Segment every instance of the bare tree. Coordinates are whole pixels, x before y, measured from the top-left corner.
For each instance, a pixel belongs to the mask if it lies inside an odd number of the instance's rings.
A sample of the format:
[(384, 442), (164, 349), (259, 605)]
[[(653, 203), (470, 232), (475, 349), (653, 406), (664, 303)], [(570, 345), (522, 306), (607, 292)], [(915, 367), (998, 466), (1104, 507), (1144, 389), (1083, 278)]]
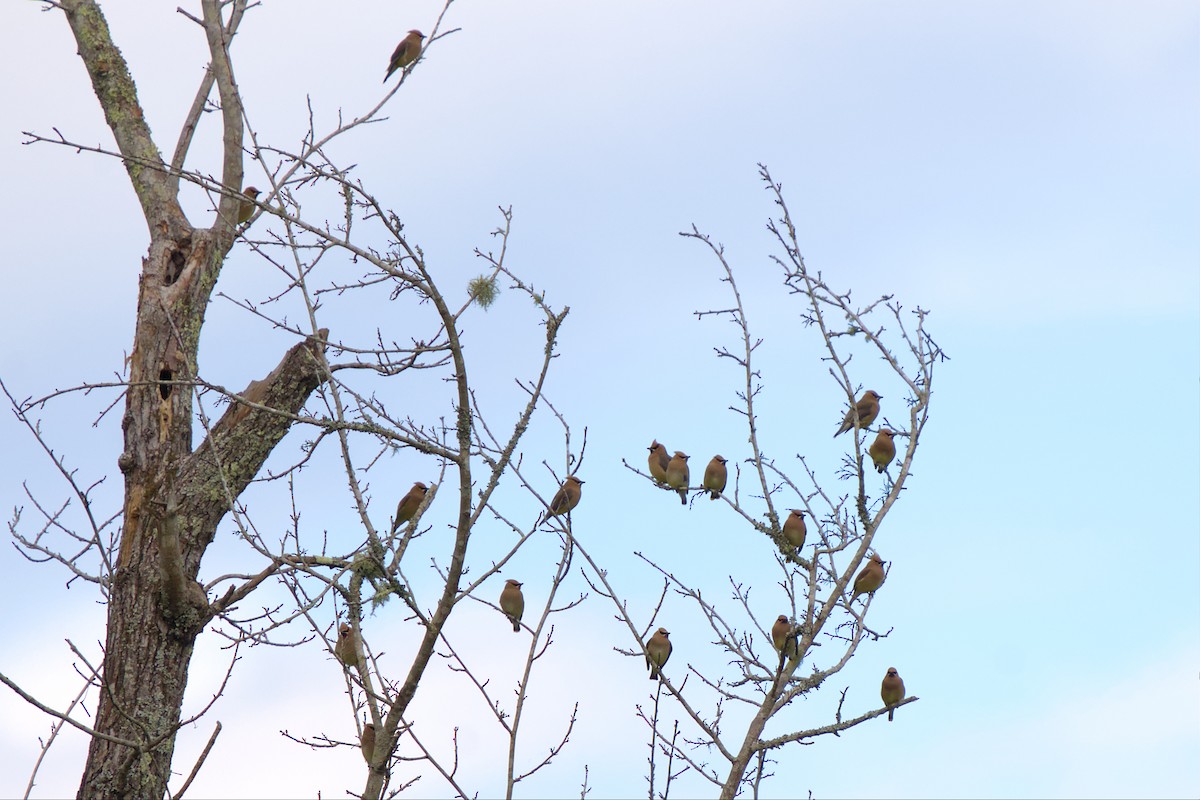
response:
[[(867, 626), (871, 595), (860, 606), (846, 593), (908, 477), (928, 411), (934, 363), (944, 357), (925, 329), (925, 311), (907, 312), (889, 296), (861, 306), (805, 266), (781, 190), (762, 169), (782, 214), (769, 228), (778, 241), (785, 286), (805, 305), (804, 320), (826, 346), (828, 372), (847, 399), (854, 439), (839, 473), (853, 488), (839, 493), (801, 456), (799, 480), (762, 452), (755, 400), (761, 387), (746, 310), (724, 251), (696, 229), (684, 235), (709, 247), (733, 296), (733, 307), (699, 314), (731, 319), (741, 332), (737, 348), (717, 350), (740, 369), (737, 412), (747, 423), (749, 446), (722, 497), (743, 522), (775, 545), (780, 584), (791, 600), (788, 637), (779, 651), (772, 647), (768, 614), (751, 597), (749, 581), (730, 578), (735, 610), (720, 609), (667, 565), (644, 561), (663, 581), (656, 607), (632, 611), (572, 532), (570, 510), (555, 506), (551, 491), (582, 469), (587, 439), (574, 446), (571, 427), (543, 393), (568, 308), (553, 306), (507, 264), (513, 213), (503, 208), (493, 247), (474, 250), (483, 271), (461, 292), (442, 283), (442, 273), (404, 229), (403, 214), (329, 154), (330, 144), (373, 122), (441, 39), (448, 0), (418, 59), (404, 67), (395, 86), (377, 106), (324, 132), (311, 123), (293, 147), (261, 141), (239, 94), (229, 47), (249, 6), (246, 0), (203, 0), (194, 22), (206, 37), (211, 60), (168, 161), (151, 135), (132, 77), (95, 0), (45, 0), (64, 12), (116, 143), (115, 151), (31, 132), (28, 138), (122, 160), (151, 234), (141, 273), (134, 344), (123, 375), (23, 400), (1, 383), (13, 410), (58, 468), (71, 497), (53, 504), (29, 494), (39, 522), (12, 517), (10, 533), (30, 560), (53, 560), (97, 589), (107, 605), (108, 621), (102, 662), (75, 650), (87, 686), (70, 709), (52, 709), (0, 674), (0, 679), (43, 711), (91, 736), (79, 797), (177, 797), (186, 791), (220, 732), (219, 722), (181, 784), (170, 789), (176, 733), (208, 712), (222, 692), (186, 720), (182, 712), (192, 654), (202, 632), (229, 640), (229, 678), (245, 645), (299, 646), (316, 640), (340, 664), (357, 742), (324, 732), (293, 735), (299, 746), (360, 748), (365, 762), (362, 798), (394, 796), (428, 773), (466, 797), (456, 739), (449, 759), (436, 755), (410, 710), (435, 655), (470, 686), (507, 738), (506, 795), (553, 761), (574, 731), (579, 705), (563, 715), (561, 732), (532, 731), (550, 744), (528, 763), (516, 756), (532, 680), (553, 639), (556, 615), (574, 609), (585, 596), (567, 596), (567, 578), (578, 567), (598, 594), (611, 599), (631, 637), (623, 653), (641, 659), (669, 591), (689, 599), (730, 661), (734, 674), (715, 676), (673, 660), (641, 717), (649, 727), (649, 787), (664, 797), (677, 776), (695, 770), (729, 798), (768, 777), (771, 750), (844, 730), (885, 712), (876, 708), (811, 729), (766, 733), (779, 711), (841, 670), (864, 642), (888, 635)], [(518, 620), (517, 632), (531, 635), (511, 701), (497, 696), (485, 664), (473, 661), (446, 628), (452, 613), (468, 601), (496, 607), (498, 575), (538, 532), (557, 537), (557, 557), (545, 565), (539, 609)], [(502, 290), (528, 300), (545, 341), (517, 382), (524, 395), (520, 409), (506, 422), (486, 413), (465, 354), (463, 321), (490, 306)], [(121, 406), (123, 500), (112, 510), (58, 451), (39, 421), (46, 408), (67, 395), (105, 391)], [(220, 381), (222, 364), (200, 364), (200, 338), (211, 301), (224, 300), (290, 343), (239, 392)], [(878, 357), (890, 372), (884, 396), (907, 399), (907, 420), (890, 410), (879, 419), (906, 447), (897, 465), (871, 475), (866, 421), (853, 418), (860, 386), (854, 357)], [(302, 522), (302, 470), (320, 454), (336, 454), (355, 516), (353, 542)], [(248, 249), (283, 280), (280, 292), (251, 300), (218, 292), (223, 265), (236, 246)], [(374, 492), (368, 479), (375, 464), (400, 451), (420, 456), (413, 504), (390, 511), (396, 492)], [(419, 632), (417, 645), (402, 657), (386, 652), (371, 635), (371, 614), (399, 609)], [(221, 176), (186, 168), (195, 132), (213, 109), (223, 125)], [(540, 408), (552, 413), (563, 431), (563, 460), (526, 459), (520, 444)], [(399, 310), (366, 337), (340, 334), (324, 321), (349, 302)], [(239, 548), (236, 571), (202, 578), (201, 563), (222, 530)], [(294, 510), (286, 525), (255, 513), (252, 494), (260, 488), (286, 496)], [(791, 546), (783, 530), (785, 505), (805, 510), (810, 520), (808, 551)], [(486, 561), (469, 547), (481, 522), (505, 534), (505, 553)], [(187, 190), (211, 199), (211, 224), (193, 225), (180, 199)], [(749, 725), (732, 736), (721, 728), (727, 702), (753, 709)], [(437, 579), (432, 585), (412, 574), (413, 552), (428, 550)], [(243, 193), (246, 156), (263, 170), (269, 186)], [(91, 692), (97, 704), (87, 724), (75, 710)], [(332, 223), (309, 211), (323, 203), (340, 209)], [(676, 706), (683, 715), (668, 726), (663, 715)], [(416, 394), (438, 399), (414, 411)], [(695, 748), (720, 753), (716, 767)], [(281, 587), (288, 600), (276, 603), (269, 589)], [(273, 599), (242, 611), (249, 597)], [(832, 657), (813, 648), (836, 644)]]
[[(703, 244), (718, 263), (732, 300), (731, 307), (697, 312), (697, 316), (732, 320), (741, 337), (736, 348), (716, 348), (717, 358), (735, 363), (741, 375), (733, 411), (746, 423), (748, 448), (721, 497), (747, 526), (772, 543), (779, 585), (791, 601), (790, 614), (760, 607), (751, 592), (761, 575), (728, 578), (734, 609), (724, 609), (668, 567), (638, 554), (663, 582), (657, 606), (643, 614), (632, 613), (597, 565), (591, 564), (595, 591), (612, 600), (638, 647), (617, 649), (628, 656), (641, 656), (648, 633), (656, 627), (667, 591), (689, 599), (711, 634), (713, 644), (728, 656), (732, 675), (712, 675), (691, 664), (666, 667), (651, 711), (638, 710), (650, 730), (649, 796), (667, 797), (672, 780), (691, 770), (704, 777), (727, 799), (749, 788), (756, 797), (761, 782), (770, 775), (771, 751), (827, 734), (837, 734), (890, 711), (885, 706), (844, 717), (845, 687), (833, 720), (816, 727), (766, 733), (768, 724), (797, 699), (817, 690), (846, 666), (864, 642), (885, 638), (890, 632), (871, 629), (867, 619), (874, 591), (859, 603), (848, 588), (875, 548), (884, 520), (906, 486), (923, 429), (927, 423), (935, 364), (947, 358), (926, 329), (927, 312), (919, 308), (908, 311), (890, 294), (861, 305), (805, 263), (781, 187), (760, 164), (760, 173), (781, 214), (767, 225), (782, 252), (771, 257), (783, 271), (783, 285), (803, 304), (802, 321), (824, 343), (826, 371), (847, 399), (845, 426), (854, 436), (836, 476), (820, 473), (802, 453), (795, 456), (802, 476), (795, 478), (759, 445), (766, 435), (755, 407), (764, 379), (752, 360), (761, 341), (752, 335), (745, 305), (723, 247), (695, 228), (680, 235)], [(903, 401), (903, 411), (880, 413), (875, 435), (907, 442), (897, 463), (868, 455), (872, 419), (860, 419), (856, 409), (863, 392), (879, 390), (882, 396)], [(855, 377), (864, 358), (878, 359), (885, 367), (887, 386), (864, 387)], [(797, 547), (783, 531), (789, 508), (808, 517), (806, 546)], [(661, 692), (665, 687), (693, 729), (662, 725)], [(751, 711), (745, 730), (725, 731), (727, 705)], [(835, 491), (829, 483), (832, 476), (851, 483), (850, 491)], [(627, 462), (626, 467), (663, 489), (674, 491)], [(777, 648), (771, 625), (777, 618), (785, 633)], [(662, 777), (657, 774), (656, 754), (667, 759)], [(912, 695), (891, 706), (891, 710), (919, 699)], [(713, 702), (711, 714), (702, 712), (703, 702)], [(831, 644), (836, 652), (813, 650)], [(716, 764), (703, 754), (716, 752)]]
[[(567, 308), (554, 309), (504, 263), (513, 215), (502, 209), (495, 250), (475, 250), (485, 268), (460, 297), (438, 283), (437, 271), (405, 232), (402, 217), (326, 154), (330, 143), (374, 121), (420, 62), (406, 64), (394, 88), (373, 108), (323, 134), (310, 125), (295, 149), (260, 141), (238, 94), (230, 45), (248, 8), (246, 0), (203, 0), (195, 22), (208, 41), (210, 62), (168, 163), (151, 135), (132, 77), (95, 0), (48, 3), (64, 12), (115, 140), (116, 151), (29, 132), (29, 142), (49, 142), (122, 160), (151, 233), (140, 279), (137, 324), (126, 376), (22, 401), (4, 387), (13, 409), (61, 470), (86, 521), (84, 530), (66, 522), (67, 503), (53, 508), (30, 496), (44, 519), (36, 533), (27, 533), (17, 512), (9, 526), (13, 537), (30, 560), (52, 559), (100, 589), (109, 616), (102, 663), (88, 665), (84, 675), (98, 702), (90, 725), (41, 703), (3, 678), (33, 704), (91, 735), (79, 797), (157, 797), (182, 794), (203, 762), (204, 754), (175, 792), (168, 791), (176, 733), (212, 708), (181, 719), (189, 665), (198, 636), (209, 627), (232, 642), (231, 672), (242, 644), (297, 645), (319, 636), (344, 665), (351, 712), (363, 725), (360, 742), (340, 742), (327, 735), (296, 737), (313, 746), (363, 746), (366, 778), (361, 797), (377, 798), (411, 785), (413, 774), (391, 786), (398, 761), (425, 760), (461, 794), (453, 766), (436, 762), (405, 716), (438, 647), (487, 694), (473, 667), (460, 659), (444, 630), (451, 613), (466, 599), (481, 601), (483, 587), (539, 527), (540, 519), (515, 522), (522, 498), (540, 500), (548, 479), (521, 476), (519, 444), (539, 406)], [(533, 374), (516, 378), (527, 399), (516, 417), (498, 428), (483, 414), (466, 362), (461, 330), (464, 316), (491, 305), (503, 288), (529, 298), (546, 337)], [(117, 462), (126, 483), (121, 511), (105, 517), (94, 495), (50, 444), (37, 415), (65, 394), (107, 389), (120, 394), (125, 447)], [(296, 504), (295, 478), (319, 449), (337, 451), (361, 531), (360, 543), (340, 549), (293, 517), (288, 528), (257, 519), (242, 497), (254, 481), (284, 488)], [(216, 296), (295, 340), (275, 366), (240, 392), (225, 388), (198, 359), (206, 309)], [(387, 520), (372, 499), (365, 475), (381, 457), (401, 449), (421, 454), (428, 483), (416, 507)], [(216, 292), (226, 256), (241, 242), (285, 278), (283, 291), (255, 302)], [(379, 658), (363, 625), (364, 613), (398, 601), (422, 629), (417, 649), (400, 666)], [(553, 605), (572, 555), (569, 516), (545, 522), (563, 538), (562, 558), (551, 570), (551, 590), (534, 633), (513, 719), (496, 713), (514, 743), (532, 663), (549, 644), (548, 616), (577, 604)], [(351, 299), (402, 308), (400, 332), (381, 326), (367, 342), (341, 339), (321, 323), (330, 308)], [(437, 497), (452, 506), (447, 543), (435, 558), (440, 581), (434, 592), (414, 584), (404, 569), (413, 542), (430, 530), (425, 513)], [(512, 532), (511, 549), (464, 586), (470, 538), (481, 518), (500, 522)], [(222, 173), (218, 178), (185, 168), (194, 134), (211, 107), (223, 122)], [(200, 562), (225, 523), (243, 546), (239, 570), (200, 582)], [(191, 223), (180, 204), (181, 188), (198, 187), (212, 199), (214, 215), (207, 228)], [(273, 581), (285, 587), (294, 601), (244, 615), (238, 604)], [(443, 407), (432, 420), (415, 415), (403, 386), (428, 397), (443, 386)], [(319, 197), (335, 197), (343, 212), (335, 222), (311, 220), (304, 209)], [(270, 188), (242, 192), (245, 155), (264, 168)], [(543, 767), (566, 742), (574, 715), (556, 746), (524, 775)], [(441, 38), (447, 1), (421, 55)], [(291, 453), (279, 447), (292, 430), (306, 437)], [(520, 474), (515, 493), (500, 493), (501, 477)], [(520, 779), (509, 750), (509, 790)], [(568, 445), (568, 471), (579, 464)]]

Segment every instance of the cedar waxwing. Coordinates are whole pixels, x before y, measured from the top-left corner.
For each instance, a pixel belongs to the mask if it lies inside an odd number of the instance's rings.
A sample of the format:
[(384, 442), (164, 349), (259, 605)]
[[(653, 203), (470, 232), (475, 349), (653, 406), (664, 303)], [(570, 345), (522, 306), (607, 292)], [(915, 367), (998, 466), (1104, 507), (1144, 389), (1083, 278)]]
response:
[(424, 36), (419, 30), (413, 29), (401, 40), (392, 54), (384, 81), (384, 84), (396, 70), (405, 68), (414, 62), (420, 54)]
[(339, 627), (338, 637), (334, 647), (334, 655), (348, 668), (361, 667), (359, 655), (361, 650), (359, 637), (355, 636), (350, 623), (342, 622)]
[(881, 586), (885, 579), (884, 562), (878, 553), (874, 553), (855, 578), (853, 586), (854, 590), (851, 603), (861, 594), (866, 593), (873, 594)]
[(711, 500), (717, 500), (726, 487), (727, 479), (726, 459), (719, 455), (715, 455), (709, 463), (706, 468), (703, 480), (703, 487), (709, 491)]
[(417, 481), (403, 498), (398, 503), (395, 520), (392, 530), (393, 534), (403, 524), (412, 520), (428, 492), (428, 488), (423, 482)]
[(257, 208), (254, 201), (260, 193), (255, 187), (248, 187), (241, 192), (248, 199), (242, 199), (239, 203), (237, 221), (238, 225), (247, 222)]
[(804, 519), (804, 513), (802, 510), (792, 509), (790, 514), (784, 523), (782, 531), (786, 541), (798, 550), (802, 548), (804, 544), (806, 535), (806, 525)]
[(889, 708), (888, 715), (888, 722), (893, 721), (894, 706), (905, 698), (905, 689), (903, 681), (894, 667), (889, 667), (881, 685), (881, 697), (885, 706)]
[(512, 623), (514, 632), (520, 632), (520, 621), (523, 615), (524, 605), (524, 599), (520, 587), (524, 584), (512, 579), (508, 579), (500, 595), (499, 604), (501, 609)]
[(687, 464), (688, 456), (680, 451), (675, 451), (674, 456), (670, 459), (666, 471), (666, 483), (671, 487), (677, 489), (681, 499), (681, 503), (686, 505), (687, 487), (689, 483), (689, 469)]
[(866, 428), (875, 420), (880, 410), (879, 400), (883, 399), (872, 390), (867, 390), (852, 409), (848, 410), (840, 427), (836, 433), (835, 437), (855, 427), (855, 413), (858, 418), (857, 427)]
[(780, 615), (772, 627), (771, 632), (772, 641), (777, 651), (784, 652), (784, 647), (788, 657), (795, 657), (798, 653), (798, 645), (797, 636), (789, 619), (786, 615)]
[(364, 758), (369, 765), (375, 748), (376, 736), (375, 726), (371, 723), (367, 723), (363, 729), (360, 741), (360, 747)]
[(666, 471), (670, 458), (664, 445), (653, 439), (652, 445), (648, 448), (650, 452), (648, 460), (649, 470), (651, 477), (659, 483), (666, 483)]
[(878, 473), (882, 473), (896, 456), (896, 449), (893, 440), (894, 432), (887, 428), (880, 430), (868, 451), (873, 461)]
[(547, 517), (565, 514), (569, 512), (578, 505), (581, 497), (581, 487), (584, 482), (571, 474), (566, 480), (551, 501)]
[(671, 655), (672, 645), (669, 639), (669, 631), (661, 627), (650, 637), (646, 644), (646, 663), (650, 671), (649, 678), (653, 680), (661, 678), (661, 670)]

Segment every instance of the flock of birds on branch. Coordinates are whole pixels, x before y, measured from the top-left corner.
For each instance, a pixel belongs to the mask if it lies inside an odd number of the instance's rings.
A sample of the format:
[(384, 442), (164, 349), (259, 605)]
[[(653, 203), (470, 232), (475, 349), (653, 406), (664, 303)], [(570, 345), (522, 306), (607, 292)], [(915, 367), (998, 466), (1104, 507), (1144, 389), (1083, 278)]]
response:
[[(680, 450), (669, 456), (666, 446), (654, 439), (649, 447), (648, 465), (650, 476), (659, 484), (677, 492), (682, 504), (686, 505), (690, 481), (689, 456)], [(857, 428), (868, 428), (879, 414), (881, 396), (868, 389), (845, 416), (834, 437)], [(661, 680), (663, 668), (671, 655), (673, 647), (667, 628), (659, 627), (644, 644), (645, 658), (650, 680)], [(584, 480), (569, 474), (551, 501), (544, 518), (569, 514), (580, 502)], [(396, 72), (414, 63), (421, 53), (424, 36), (419, 30), (411, 30), (398, 45), (390, 58), (384, 82)], [(862, 594), (872, 595), (885, 582), (884, 560), (874, 552), (854, 580), (851, 603)], [(514, 632), (520, 632), (525, 603), (519, 580), (507, 579), (499, 597), (499, 607), (512, 625)], [(363, 668), (362, 649), (350, 623), (342, 622), (333, 651), (339, 661), (348, 668)], [(774, 647), (784, 657), (798, 657), (797, 629), (786, 615), (780, 615), (772, 626), (771, 636)], [(700, 490), (714, 500), (720, 498), (727, 485), (727, 459), (718, 454), (706, 466)], [(391, 533), (413, 519), (429, 491), (425, 483), (418, 481), (399, 502)], [(894, 431), (883, 427), (867, 450), (877, 471), (882, 474), (895, 457)], [(895, 667), (887, 670), (881, 686), (881, 696), (891, 722), (895, 707), (905, 696), (905, 687)], [(798, 551), (805, 544), (806, 528), (803, 510), (792, 509), (782, 528), (783, 538)], [(254, 213), (259, 189), (246, 187), (238, 211), (238, 224), (246, 223)], [(370, 763), (375, 747), (375, 727), (369, 723), (364, 726), (360, 742), (364, 758)]]
[[(682, 503), (686, 504), (690, 478), (687, 455), (679, 450), (668, 456), (666, 447), (655, 439), (649, 447), (648, 467), (651, 478), (661, 487), (678, 492)], [(663, 668), (671, 655), (673, 647), (667, 628), (659, 627), (644, 643), (645, 660), (650, 680), (661, 680)], [(881, 396), (869, 389), (847, 413), (834, 436), (870, 425), (879, 414)], [(545, 512), (544, 519), (568, 514), (579, 505), (584, 480), (569, 474), (555, 494)], [(872, 595), (885, 581), (884, 559), (875, 551), (854, 579), (850, 604), (863, 594)], [(342, 622), (333, 653), (345, 667), (362, 669), (364, 661), (361, 640), (348, 622)], [(499, 607), (516, 633), (520, 632), (525, 603), (521, 588), (524, 584), (516, 579), (507, 579), (499, 597)], [(798, 629), (786, 615), (779, 615), (771, 629), (772, 643), (782, 658), (799, 658)], [(418, 480), (399, 502), (391, 531), (393, 535), (402, 525), (412, 522), (431, 488)], [(724, 492), (727, 480), (726, 459), (716, 454), (707, 465), (700, 491), (716, 501)], [(886, 428), (879, 431), (868, 451), (878, 472), (882, 473), (895, 457), (894, 432)], [(890, 667), (881, 684), (881, 697), (892, 722), (895, 706), (905, 698), (904, 684), (896, 668)], [(804, 545), (807, 531), (802, 509), (792, 509), (782, 528), (783, 538), (798, 552)], [(375, 728), (368, 722), (360, 740), (364, 757), (370, 762), (375, 745)], [(389, 76), (397, 62), (394, 54)], [(403, 42), (396, 52), (402, 55)]]

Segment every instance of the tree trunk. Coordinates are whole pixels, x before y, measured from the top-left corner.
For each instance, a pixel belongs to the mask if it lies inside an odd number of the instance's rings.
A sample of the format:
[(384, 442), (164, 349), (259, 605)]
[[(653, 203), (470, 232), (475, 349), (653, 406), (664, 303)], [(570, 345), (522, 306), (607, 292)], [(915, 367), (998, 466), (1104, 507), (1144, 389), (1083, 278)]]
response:
[[(129, 71), (94, 0), (62, 0), (62, 6), (148, 224), (151, 243), (140, 274), (137, 318), (123, 420), (124, 450), (117, 462), (125, 478), (124, 524), (108, 600), (107, 636), (96, 720), (78, 796), (82, 798), (160, 798), (165, 796), (190, 662), (197, 634), (232, 601), (233, 593), (210, 605), (196, 577), (204, 553), (226, 513), (291, 426), (293, 416), (329, 374), (324, 358), (325, 330), (292, 347), (266, 379), (252, 382), (237, 402), (233, 402), (199, 447), (192, 450), (193, 394), (199, 340), (206, 309), (226, 254), (233, 244), (238, 196), (226, 189), (212, 229), (193, 228), (178, 205), (178, 185), (153, 142)], [(203, 0), (204, 18), (224, 119), (225, 186), (241, 187), (242, 113), (228, 62), (228, 31), (222, 27), (218, 0)]]
[(192, 379), (203, 312), (221, 261), (212, 248), (210, 232), (187, 229), (182, 235), (154, 240), (144, 265), (125, 416), (125, 449), (119, 460), (126, 482), (124, 523), (119, 556), (110, 593), (103, 682), (95, 728), (104, 737), (93, 737), (79, 797), (157, 798), (165, 794), (190, 661), (196, 637), (215, 612), (196, 579), (203, 554), (229, 508), (289, 428), (292, 418), (326, 374), (323, 358), (324, 332), (295, 346), (263, 381), (254, 381), (241, 395), (248, 403), (232, 403), (201, 446), (192, 452)]

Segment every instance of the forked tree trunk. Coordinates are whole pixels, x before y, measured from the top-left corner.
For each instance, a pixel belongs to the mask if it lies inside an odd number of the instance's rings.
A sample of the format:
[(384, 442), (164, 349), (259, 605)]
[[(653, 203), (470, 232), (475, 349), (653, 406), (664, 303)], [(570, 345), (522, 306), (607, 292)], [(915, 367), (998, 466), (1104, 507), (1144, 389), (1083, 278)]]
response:
[[(212, 229), (193, 228), (178, 205), (178, 178), (171, 175), (149, 133), (132, 79), (95, 0), (62, 0), (62, 5), (148, 224), (151, 242), (140, 275), (137, 319), (123, 420), (124, 450), (117, 463), (125, 479), (124, 525), (109, 596), (106, 646), (93, 736), (78, 795), (82, 798), (133, 798), (155, 800), (165, 796), (195, 638), (213, 616), (243, 594), (235, 592), (209, 602), (196, 578), (204, 553), (225, 514), (290, 427), (293, 416), (329, 374), (324, 359), (325, 330), (292, 347), (268, 376), (249, 385), (196, 449), (192, 449), (193, 393), (198, 345), (206, 309), (226, 255), (233, 243), (237, 196), (226, 193)], [(233, 86), (217, 0), (203, 0), (204, 18), (224, 119), (225, 183), (237, 187), (241, 179), (241, 108)]]
[[(196, 579), (202, 557), (230, 506), (290, 427), (291, 418), (323, 379), (323, 334), (295, 345), (265, 380), (253, 382), (241, 395), (249, 404), (233, 403), (195, 452), (191, 449), (193, 369), (204, 307), (220, 262), (207, 231), (196, 231), (170, 244), (154, 241), (142, 273), (138, 317), (124, 420), (125, 449), (119, 460), (126, 479), (124, 526), (109, 602), (107, 638), (101, 694), (94, 729), (107, 738), (93, 737), (79, 797), (159, 798), (165, 796), (190, 661), (197, 636), (216, 611), (230, 604), (229, 596), (209, 602)], [(181, 278), (171, 285), (165, 281), (181, 263)]]

